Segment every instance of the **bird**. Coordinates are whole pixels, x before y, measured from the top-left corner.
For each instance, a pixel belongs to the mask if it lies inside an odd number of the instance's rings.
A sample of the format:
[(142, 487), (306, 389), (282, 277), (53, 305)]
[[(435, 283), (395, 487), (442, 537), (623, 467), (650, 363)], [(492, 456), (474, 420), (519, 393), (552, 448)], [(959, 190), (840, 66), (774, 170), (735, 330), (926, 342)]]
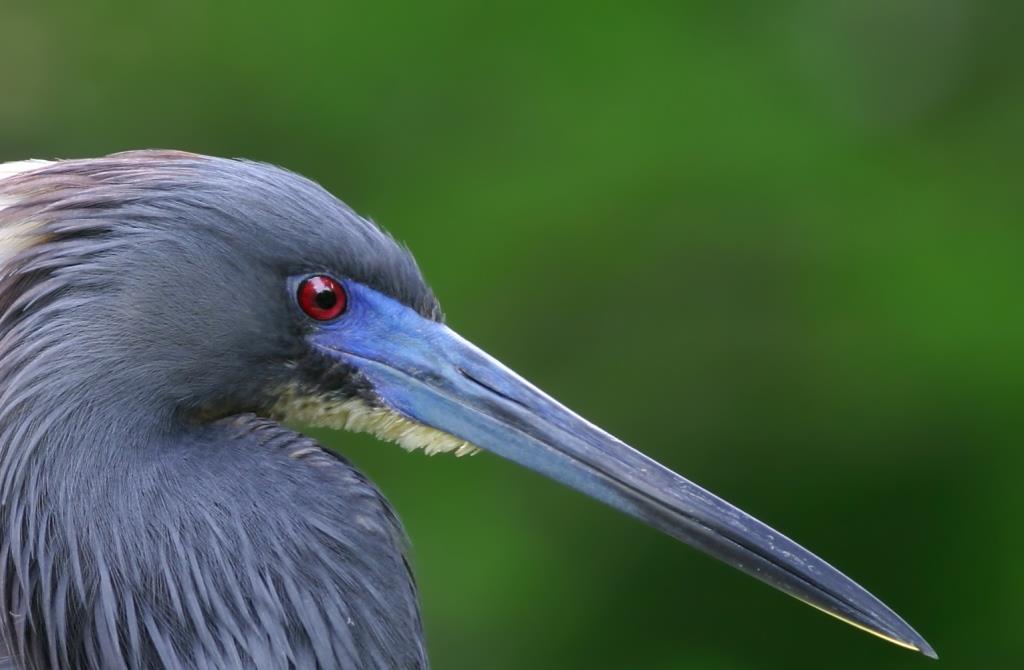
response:
[(429, 662), (405, 530), (383, 494), (344, 457), (288, 426), (313, 426), (368, 433), (412, 451), (466, 455), (481, 450), (529, 468), (655, 528), (837, 618), (898, 645), (936, 658), (932, 646), (886, 605), (807, 549), (575, 414), (448, 327), (438, 301), (408, 249), (315, 182), (267, 163), (169, 150), (136, 150), (92, 158), (0, 164), (0, 628), (9, 668), (353, 668), (424, 669)]

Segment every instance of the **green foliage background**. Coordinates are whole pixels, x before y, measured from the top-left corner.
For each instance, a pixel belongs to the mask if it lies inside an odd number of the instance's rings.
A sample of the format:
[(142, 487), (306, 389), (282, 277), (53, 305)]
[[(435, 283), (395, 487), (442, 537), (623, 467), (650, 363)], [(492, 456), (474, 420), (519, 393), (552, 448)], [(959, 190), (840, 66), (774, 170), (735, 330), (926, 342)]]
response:
[[(98, 155), (128, 148), (169, 147), (273, 161), (315, 178), (411, 245), (456, 329), (610, 431), (795, 537), (855, 577), (909, 619), (936, 646), (944, 669), (1017, 667), (1024, 652), (1023, 453), (1020, 446), (1024, 367), (1022, 165), (1024, 102), (1021, 3), (965, 0), (566, 2), (105, 2), (43, 3), (6, 0), (0, 6), (0, 160)], [(360, 437), (320, 434), (372, 475), (396, 505), (410, 532), (435, 668), (912, 668), (929, 662), (857, 632), (598, 505), (491, 456), (425, 458)]]

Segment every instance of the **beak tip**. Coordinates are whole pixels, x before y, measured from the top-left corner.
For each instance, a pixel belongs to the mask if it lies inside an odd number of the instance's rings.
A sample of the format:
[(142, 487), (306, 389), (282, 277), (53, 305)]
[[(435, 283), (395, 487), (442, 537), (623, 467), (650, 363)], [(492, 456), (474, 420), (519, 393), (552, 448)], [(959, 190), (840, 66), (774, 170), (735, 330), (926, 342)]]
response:
[(934, 660), (939, 659), (938, 655), (931, 645), (916, 631), (904, 622), (905, 629), (904, 632), (906, 635), (904, 644), (924, 656)]
[(916, 645), (917, 650), (923, 655), (934, 660), (938, 660), (939, 656), (931, 646), (923, 639), (919, 638)]
[(915, 651), (928, 658), (938, 660), (938, 655), (929, 643), (919, 634), (908, 626), (905, 631), (905, 635), (900, 639), (892, 637), (887, 638), (892, 642), (899, 646)]

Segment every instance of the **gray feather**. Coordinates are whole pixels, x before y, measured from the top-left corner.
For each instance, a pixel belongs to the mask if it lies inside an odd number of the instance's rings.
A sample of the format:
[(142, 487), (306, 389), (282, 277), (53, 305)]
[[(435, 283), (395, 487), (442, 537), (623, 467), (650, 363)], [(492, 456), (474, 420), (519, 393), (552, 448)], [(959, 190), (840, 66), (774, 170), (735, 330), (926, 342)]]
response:
[(345, 461), (323, 450), (314, 442), (265, 418), (275, 391), (297, 374), (313, 374), (315, 365), (298, 345), (279, 293), (279, 278), (291, 272), (330, 267), (389, 294), (431, 318), (441, 319), (437, 304), (408, 253), (387, 235), (308, 180), (270, 166), (169, 152), (138, 152), (94, 160), (58, 162), (0, 182), (0, 231), (30, 225), (32, 240), (3, 260), (0, 273), (0, 624), (10, 657), (4, 668), (425, 668), (427, 664), (414, 583), (406, 561), (404, 536), (398, 520), (377, 489)]

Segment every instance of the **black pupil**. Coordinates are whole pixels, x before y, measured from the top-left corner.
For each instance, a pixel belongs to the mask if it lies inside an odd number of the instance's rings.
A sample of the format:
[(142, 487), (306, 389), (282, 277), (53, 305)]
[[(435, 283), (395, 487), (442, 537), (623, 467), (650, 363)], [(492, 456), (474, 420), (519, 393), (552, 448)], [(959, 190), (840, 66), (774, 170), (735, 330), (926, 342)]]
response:
[(317, 292), (314, 298), (317, 307), (324, 310), (328, 310), (334, 307), (337, 302), (337, 296), (333, 290), (328, 288), (323, 288)]

